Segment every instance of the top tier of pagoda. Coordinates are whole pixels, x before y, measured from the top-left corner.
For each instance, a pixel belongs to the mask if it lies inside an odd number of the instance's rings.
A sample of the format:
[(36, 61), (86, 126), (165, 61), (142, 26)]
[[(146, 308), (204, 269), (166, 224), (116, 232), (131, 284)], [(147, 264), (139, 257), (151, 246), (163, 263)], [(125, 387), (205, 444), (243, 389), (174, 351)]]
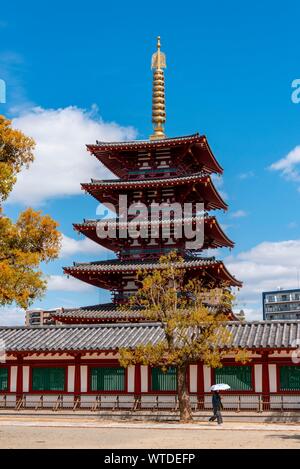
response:
[(202, 136), (197, 133), (190, 136), (152, 140), (110, 143), (106, 142), (98, 142), (94, 145), (87, 145), (88, 150), (115, 175), (123, 180), (145, 179), (155, 177), (164, 177), (188, 175), (196, 173), (204, 172), (208, 174), (215, 173), (222, 174), (223, 170), (215, 158), (209, 146), (205, 136)]
[[(113, 304), (93, 307), (89, 307), (84, 317), (91, 314), (95, 323), (95, 313), (99, 320), (107, 317), (107, 311), (114, 311), (118, 304), (125, 302), (137, 289), (136, 279), (137, 271), (143, 268), (150, 271), (160, 267), (159, 258), (162, 254), (175, 250), (183, 256), (184, 262), (178, 266), (186, 277), (200, 277), (204, 283), (216, 286), (224, 282), (235, 287), (242, 284), (230, 274), (222, 262), (206, 255), (205, 250), (223, 247), (232, 248), (234, 244), (224, 233), (215, 216), (209, 215), (209, 211), (218, 209), (227, 210), (227, 206), (214, 185), (211, 177), (213, 173), (222, 174), (223, 170), (214, 156), (208, 144), (206, 137), (197, 133), (190, 136), (167, 138), (164, 133), (165, 116), (164, 69), (166, 65), (165, 55), (160, 51), (160, 40), (158, 40), (157, 51), (152, 57), (153, 79), (153, 96), (152, 117), (154, 131), (149, 140), (122, 142), (99, 142), (86, 146), (90, 152), (118, 178), (109, 180), (92, 180), (81, 185), (83, 189), (109, 208), (114, 207), (116, 212), (116, 219), (90, 220), (74, 224), (74, 228), (97, 243), (113, 251), (118, 257), (109, 261), (99, 261), (88, 263), (76, 263), (72, 266), (64, 268), (64, 272), (95, 286), (111, 290), (113, 294)], [(135, 223), (135, 235), (131, 236), (129, 226), (134, 218), (132, 213), (124, 218), (120, 211), (120, 201), (125, 195), (128, 206), (132, 204), (137, 208), (159, 205), (158, 216), (155, 220), (149, 215)], [(184, 225), (194, 230), (201, 225), (204, 230), (203, 240), (197, 247), (187, 248), (187, 236), (183, 230), (180, 238), (177, 230)], [(173, 214), (168, 220), (164, 218), (163, 208), (176, 203), (181, 205), (190, 204), (193, 208), (189, 215), (178, 216)], [(109, 231), (112, 227), (115, 229), (114, 236), (99, 236), (99, 232)], [(199, 203), (203, 204), (201, 214), (197, 209)], [(73, 310), (67, 317), (76, 315)], [(119, 317), (119, 313), (114, 314), (114, 318)], [(128, 236), (123, 236), (126, 229)]]

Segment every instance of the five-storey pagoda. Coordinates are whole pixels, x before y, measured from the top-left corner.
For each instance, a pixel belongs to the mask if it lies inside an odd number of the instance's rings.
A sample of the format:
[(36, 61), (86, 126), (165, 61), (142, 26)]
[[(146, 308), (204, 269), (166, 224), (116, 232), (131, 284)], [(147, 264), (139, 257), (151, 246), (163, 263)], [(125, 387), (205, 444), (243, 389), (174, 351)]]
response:
[[(226, 247), (232, 248), (234, 244), (225, 234), (214, 216), (208, 214), (212, 210), (227, 210), (227, 206), (216, 189), (211, 178), (212, 173), (222, 174), (223, 170), (213, 155), (205, 136), (197, 134), (182, 137), (168, 138), (164, 134), (165, 108), (164, 70), (166, 66), (165, 56), (160, 49), (160, 39), (158, 38), (157, 51), (152, 58), (153, 80), (153, 95), (152, 118), (154, 131), (149, 140), (120, 142), (99, 142), (87, 146), (88, 150), (118, 178), (110, 180), (92, 180), (88, 183), (83, 183), (82, 188), (104, 205), (115, 208), (116, 219), (86, 220), (79, 224), (74, 224), (74, 228), (97, 243), (113, 251), (117, 259), (87, 263), (76, 263), (71, 267), (64, 268), (64, 272), (97, 287), (112, 291), (112, 303), (79, 308), (75, 310), (63, 310), (56, 315), (56, 319), (67, 323), (78, 322), (89, 323), (137, 320), (142, 320), (141, 313), (131, 313), (129, 317), (122, 312), (118, 305), (126, 303), (129, 296), (137, 290), (136, 275), (140, 269), (151, 271), (159, 266), (159, 257), (163, 254), (176, 250), (184, 259), (184, 263), (180, 265), (187, 277), (200, 277), (204, 283), (217, 286), (224, 282), (228, 285), (240, 287), (241, 283), (232, 276), (221, 261), (204, 254), (207, 249)], [(185, 233), (184, 226), (195, 232), (200, 225), (205, 230), (202, 242), (190, 249)], [(168, 209), (173, 204), (182, 208), (186, 204), (193, 208), (187, 215), (178, 216)], [(137, 217), (143, 207), (150, 208), (143, 218)], [(134, 212), (123, 210), (124, 200), (127, 208), (134, 207)], [(195, 207), (200, 203), (204, 209), (199, 213)], [(164, 210), (168, 212), (170, 216), (164, 216)]]

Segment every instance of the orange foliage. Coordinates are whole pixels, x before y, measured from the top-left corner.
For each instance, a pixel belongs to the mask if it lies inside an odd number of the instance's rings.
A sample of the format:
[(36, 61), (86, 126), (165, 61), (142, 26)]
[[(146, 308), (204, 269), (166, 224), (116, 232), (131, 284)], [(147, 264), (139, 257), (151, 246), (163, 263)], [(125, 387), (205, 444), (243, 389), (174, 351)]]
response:
[[(47, 262), (58, 257), (60, 246), (61, 236), (57, 229), (58, 225), (49, 215), (42, 216), (41, 212), (29, 208), (20, 214), (16, 223), (4, 215), (0, 205), (0, 305), (15, 303), (24, 308), (31, 304), (34, 299), (41, 296), (46, 287), (46, 282), (38, 268), (41, 262)], [(16, 177), (23, 167), (27, 167), (33, 160), (33, 149), (35, 145), (34, 140), (26, 136), (20, 131), (11, 128), (11, 121), (0, 115), (0, 201), (4, 201), (8, 196), (16, 181)]]

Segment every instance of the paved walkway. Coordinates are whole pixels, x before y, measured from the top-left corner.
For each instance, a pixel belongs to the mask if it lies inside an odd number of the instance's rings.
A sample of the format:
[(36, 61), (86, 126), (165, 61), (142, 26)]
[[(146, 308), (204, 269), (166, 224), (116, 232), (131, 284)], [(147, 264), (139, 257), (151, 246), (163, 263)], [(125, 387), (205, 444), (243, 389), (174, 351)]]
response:
[(57, 419), (54, 417), (51, 418), (35, 416), (29, 417), (20, 416), (12, 418), (0, 417), (0, 426), (33, 427), (57, 427), (62, 428), (66, 427), (75, 428), (91, 428), (124, 429), (135, 429), (172, 430), (210, 430), (229, 431), (287, 431), (300, 432), (300, 425), (291, 423), (252, 423), (226, 422), (220, 425), (214, 422), (212, 423), (198, 422), (186, 424), (180, 424), (177, 422), (172, 423), (140, 422), (121, 422), (111, 421), (94, 418), (89, 419), (85, 418), (81, 419), (77, 418), (61, 418)]
[(0, 421), (0, 448), (25, 449), (67, 448), (74, 449), (120, 449), (175, 449), (226, 448), (230, 449), (259, 448), (300, 448), (300, 424), (279, 424), (226, 422), (220, 427), (216, 423), (198, 422), (190, 424), (143, 422), (109, 421), (98, 418), (75, 418), (36, 416), (1, 416)]

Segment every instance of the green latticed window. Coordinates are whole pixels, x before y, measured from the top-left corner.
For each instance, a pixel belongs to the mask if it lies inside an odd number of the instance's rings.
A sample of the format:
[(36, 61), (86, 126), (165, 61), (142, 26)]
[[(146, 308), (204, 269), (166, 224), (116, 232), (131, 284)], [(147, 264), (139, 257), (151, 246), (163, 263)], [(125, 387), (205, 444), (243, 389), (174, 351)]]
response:
[(177, 375), (176, 368), (170, 366), (166, 372), (163, 371), (159, 368), (152, 368), (151, 373), (152, 371), (152, 390), (155, 391), (176, 391), (177, 389)]
[(125, 369), (120, 367), (96, 367), (91, 369), (91, 391), (125, 391)]
[(249, 391), (253, 389), (252, 380), (252, 370), (250, 366), (223, 366), (225, 367), (215, 369), (215, 383), (223, 383), (228, 384), (233, 391)]
[(280, 369), (280, 390), (285, 391), (285, 390), (289, 391), (300, 390), (300, 366), (294, 366), (281, 366)]
[(1, 366), (0, 371), (0, 391), (7, 391), (8, 389), (8, 368), (2, 368)]
[(64, 391), (65, 387), (65, 369), (60, 367), (51, 367), (47, 368), (33, 367), (32, 370), (32, 391)]

